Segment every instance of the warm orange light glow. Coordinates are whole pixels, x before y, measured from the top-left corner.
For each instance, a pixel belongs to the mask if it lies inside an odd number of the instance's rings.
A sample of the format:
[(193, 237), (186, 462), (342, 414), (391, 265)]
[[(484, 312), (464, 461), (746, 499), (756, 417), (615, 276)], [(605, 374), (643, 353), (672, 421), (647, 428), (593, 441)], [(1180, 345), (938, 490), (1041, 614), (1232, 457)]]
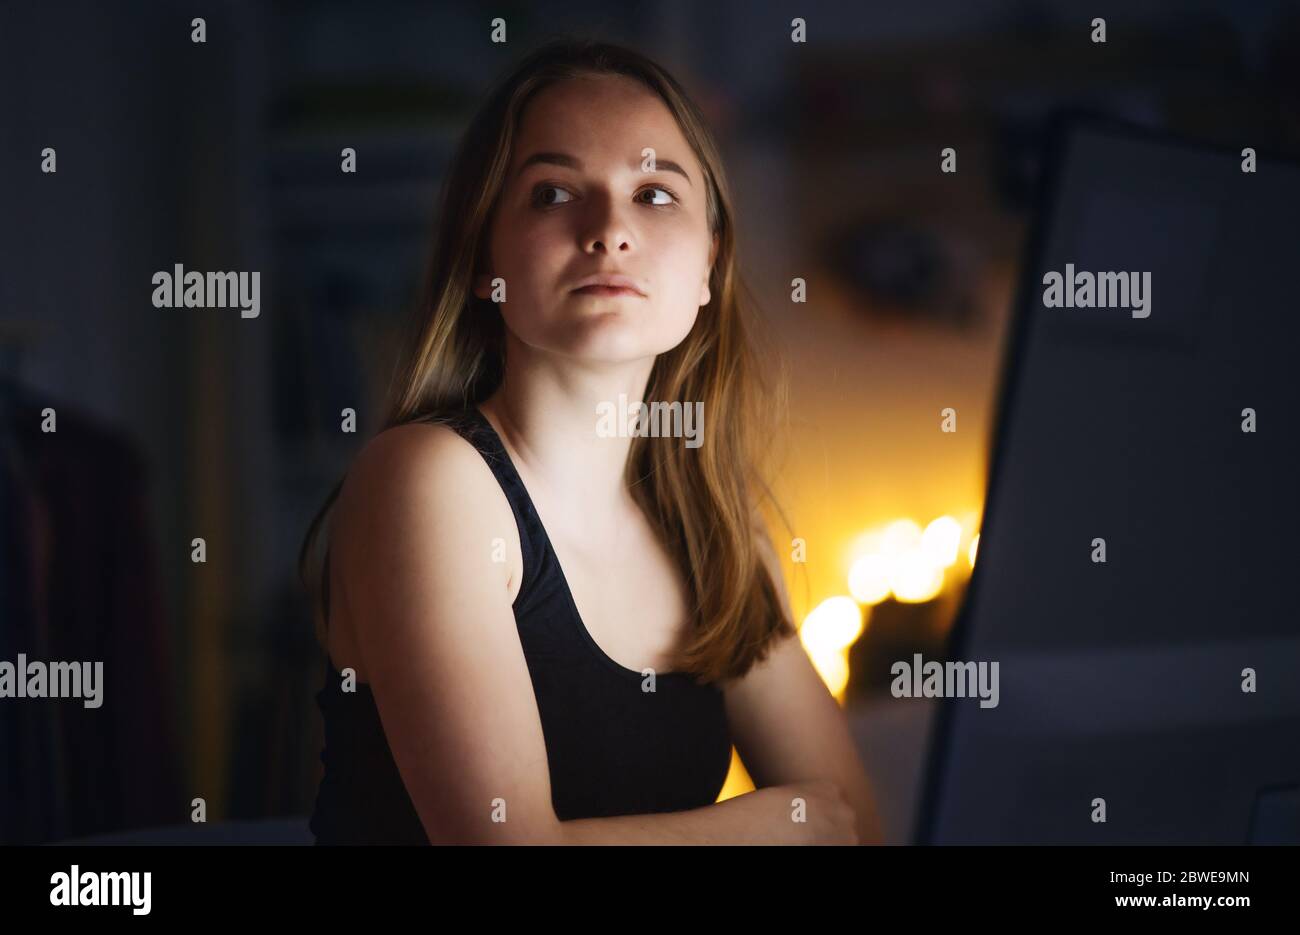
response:
[(809, 613), (800, 629), (800, 639), (814, 667), (832, 695), (841, 701), (847, 685), (849, 673), (848, 648), (861, 634), (864, 626), (863, 611), (851, 597), (835, 596), (825, 600)]
[(917, 522), (908, 518), (902, 518), (891, 523), (884, 531), (880, 541), (880, 549), (884, 554), (897, 556), (920, 545), (923, 534), (921, 528)]
[(824, 601), (808, 614), (800, 631), (802, 642), (810, 654), (823, 654), (845, 649), (859, 637), (863, 628), (862, 612), (852, 598), (844, 596), (835, 596)]
[(917, 603), (931, 600), (940, 592), (943, 582), (943, 569), (935, 565), (930, 556), (917, 547), (904, 553), (898, 559), (891, 585), (895, 597), (900, 601), (910, 603)]
[(957, 561), (962, 533), (961, 525), (952, 516), (944, 515), (935, 519), (926, 527), (921, 540), (921, 548), (936, 566), (943, 568), (949, 567)]
[(858, 558), (851, 567), (848, 578), (849, 589), (854, 599), (863, 604), (874, 605), (888, 597), (891, 591), (891, 579), (893, 574), (894, 558), (878, 553), (872, 553)]
[(944, 569), (955, 564), (961, 552), (963, 526), (953, 516), (945, 514), (931, 521), (924, 530), (914, 519), (898, 518), (883, 528), (861, 534), (854, 540), (850, 550), (850, 563), (847, 585), (854, 599), (870, 608), (892, 595), (902, 602), (916, 603), (934, 599), (944, 586)]
[(815, 668), (830, 692), (838, 700), (842, 700), (848, 682), (849, 672), (847, 651), (842, 650), (811, 657)]
[(715, 802), (720, 802), (733, 797), (753, 791), (755, 786), (735, 748), (733, 746), (731, 764), (725, 782)]
[(800, 629), (801, 641), (815, 668), (833, 695), (842, 703), (849, 678), (848, 649), (861, 635), (872, 608), (892, 596), (902, 603), (921, 603), (935, 600), (949, 583), (955, 586), (958, 576), (964, 578), (965, 569), (955, 570), (951, 581), (944, 571), (956, 565), (964, 552), (972, 569), (978, 548), (980, 511), (976, 509), (940, 515), (923, 527), (913, 518), (902, 517), (860, 533), (851, 539), (846, 550), (848, 591), (851, 596), (834, 596), (823, 600), (808, 612)]

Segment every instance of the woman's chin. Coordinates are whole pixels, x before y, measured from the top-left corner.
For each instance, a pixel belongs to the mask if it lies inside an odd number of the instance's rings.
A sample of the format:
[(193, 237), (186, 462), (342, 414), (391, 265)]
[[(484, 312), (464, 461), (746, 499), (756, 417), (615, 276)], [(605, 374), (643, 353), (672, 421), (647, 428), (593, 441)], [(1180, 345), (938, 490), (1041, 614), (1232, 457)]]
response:
[(670, 326), (648, 321), (645, 315), (634, 315), (621, 308), (606, 308), (602, 310), (584, 309), (578, 314), (551, 320), (538, 334), (535, 322), (529, 333), (519, 335), (526, 344), (584, 363), (626, 363), (655, 357), (677, 346), (690, 331), (691, 322), (672, 322)]
[(672, 346), (665, 347), (662, 340), (649, 340), (639, 329), (632, 327), (611, 327), (607, 325), (597, 330), (584, 329), (585, 333), (576, 336), (576, 340), (568, 342), (564, 354), (574, 359), (589, 363), (628, 363), (655, 357)]

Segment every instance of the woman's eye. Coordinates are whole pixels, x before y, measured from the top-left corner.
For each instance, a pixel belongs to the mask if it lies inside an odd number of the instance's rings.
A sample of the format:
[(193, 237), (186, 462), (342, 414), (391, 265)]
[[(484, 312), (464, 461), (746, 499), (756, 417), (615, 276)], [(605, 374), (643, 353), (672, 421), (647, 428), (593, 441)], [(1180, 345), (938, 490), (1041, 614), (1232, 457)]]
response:
[[(551, 207), (573, 200), (572, 194), (559, 186), (550, 184), (540, 186), (534, 190), (533, 199), (534, 203), (542, 207)], [(669, 188), (662, 186), (653, 186), (641, 190), (634, 198), (642, 203), (651, 206), (668, 206), (674, 204), (677, 199), (676, 194)], [(644, 198), (646, 194), (651, 195), (650, 199)]]
[(661, 192), (667, 196), (666, 200), (660, 201), (651, 201), (643, 203), (659, 206), (672, 204), (675, 200), (675, 195), (671, 190), (661, 186), (657, 186), (644, 189), (637, 196), (647, 193)]
[(544, 206), (548, 206), (557, 204), (566, 203), (559, 198), (549, 199), (545, 197), (545, 192), (553, 192), (560, 194), (568, 195), (569, 193), (563, 189), (553, 185), (546, 185), (538, 188), (534, 194), (534, 201)]

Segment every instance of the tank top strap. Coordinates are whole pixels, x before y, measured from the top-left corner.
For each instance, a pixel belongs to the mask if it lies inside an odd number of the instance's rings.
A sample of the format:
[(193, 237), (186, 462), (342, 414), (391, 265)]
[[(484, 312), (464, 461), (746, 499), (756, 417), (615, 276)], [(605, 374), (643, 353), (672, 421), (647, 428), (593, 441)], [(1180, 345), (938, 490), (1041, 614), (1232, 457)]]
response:
[(482, 456), (500, 485), (511, 507), (519, 534), (523, 566), (521, 585), (514, 602), (522, 602), (542, 573), (547, 543), (546, 534), (528, 493), (496, 430), (476, 406), (470, 406), (446, 420), (446, 424), (468, 441)]

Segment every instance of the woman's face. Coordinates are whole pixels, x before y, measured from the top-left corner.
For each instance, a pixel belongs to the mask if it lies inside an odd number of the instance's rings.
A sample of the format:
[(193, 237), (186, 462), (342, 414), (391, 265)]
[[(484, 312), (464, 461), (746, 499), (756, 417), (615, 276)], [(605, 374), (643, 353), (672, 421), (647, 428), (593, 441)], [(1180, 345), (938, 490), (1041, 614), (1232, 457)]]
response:
[[(493, 298), (493, 278), (503, 279), (506, 301), (499, 306), (507, 327), (520, 342), (540, 350), (592, 362), (620, 362), (655, 356), (678, 345), (692, 329), (699, 308), (710, 301), (708, 281), (717, 243), (707, 224), (705, 183), (701, 167), (669, 110), (655, 94), (628, 78), (602, 76), (561, 82), (537, 93), (524, 112), (503, 189), (490, 229), (487, 273), (476, 278), (474, 292), (479, 298)], [(602, 273), (630, 278), (639, 292), (577, 291), (585, 280)], [(654, 150), (653, 172), (649, 169), (646, 148)]]

